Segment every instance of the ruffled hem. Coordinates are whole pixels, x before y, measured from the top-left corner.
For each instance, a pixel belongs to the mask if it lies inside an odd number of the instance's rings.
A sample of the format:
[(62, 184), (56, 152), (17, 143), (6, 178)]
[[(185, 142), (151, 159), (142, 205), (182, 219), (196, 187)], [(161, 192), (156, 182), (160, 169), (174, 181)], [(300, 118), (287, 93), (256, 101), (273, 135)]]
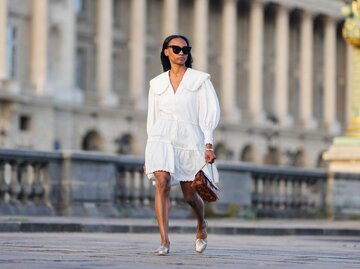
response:
[(193, 181), (197, 172), (202, 168), (205, 163), (204, 152), (196, 149), (192, 150), (173, 147), (170, 143), (156, 142), (148, 142), (145, 153), (145, 162), (147, 173), (148, 179), (155, 180), (154, 172), (162, 170), (163, 171), (168, 171), (171, 176), (171, 185), (174, 185), (181, 181)]

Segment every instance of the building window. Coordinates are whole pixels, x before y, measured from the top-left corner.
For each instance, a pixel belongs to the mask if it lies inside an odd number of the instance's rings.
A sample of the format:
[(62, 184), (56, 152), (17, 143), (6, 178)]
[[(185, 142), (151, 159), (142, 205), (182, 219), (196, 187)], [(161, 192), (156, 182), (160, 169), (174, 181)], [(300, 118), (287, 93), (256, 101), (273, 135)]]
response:
[(27, 115), (20, 115), (19, 118), (19, 130), (22, 131), (30, 131), (31, 127), (31, 117)]
[(116, 22), (116, 19), (118, 15), (119, 3), (119, 1), (117, 0), (113, 0), (113, 16), (114, 20), (112, 21)]
[(86, 1), (84, 0), (76, 0), (74, 4), (75, 4), (75, 11), (78, 15), (83, 14), (85, 13), (86, 7)]
[(86, 89), (86, 52), (84, 49), (80, 48), (78, 48), (76, 54), (76, 86), (81, 89)]
[(7, 29), (7, 42), (6, 46), (7, 50), (6, 55), (6, 66), (7, 76), (10, 78), (15, 78), (16, 74), (16, 61), (17, 57), (18, 37), (18, 33), (17, 28), (13, 25), (8, 24)]

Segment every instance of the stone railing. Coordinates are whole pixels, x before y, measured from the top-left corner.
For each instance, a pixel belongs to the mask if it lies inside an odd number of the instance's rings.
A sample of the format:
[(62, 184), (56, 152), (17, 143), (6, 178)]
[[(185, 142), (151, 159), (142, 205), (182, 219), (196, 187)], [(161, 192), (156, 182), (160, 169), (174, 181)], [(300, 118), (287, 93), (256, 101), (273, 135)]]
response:
[(325, 170), (319, 169), (314, 170), (285, 167), (255, 166), (257, 165), (239, 163), (233, 164), (223, 163), (219, 165), (222, 181), (224, 196), (219, 202), (219, 207), (224, 203), (225, 210), (230, 204), (239, 205), (243, 208), (251, 209), (257, 216), (286, 217), (300, 217), (320, 214), (325, 213), (326, 205), (326, 179), (327, 175)]
[[(154, 188), (151, 183), (143, 173), (143, 158), (127, 156), (118, 156), (87, 152), (60, 151), (56, 152), (46, 152), (0, 149), (0, 214), (16, 214), (25, 215), (30, 214), (76, 216), (105, 216), (109, 217), (126, 216), (138, 217), (153, 216)], [(342, 197), (346, 197), (346, 193), (339, 195), (339, 191), (333, 190), (333, 186), (341, 186), (342, 190), (348, 182), (359, 184), (360, 177), (352, 176), (351, 180), (346, 181), (343, 174), (341, 181), (331, 180), (325, 170), (308, 170), (296, 168), (272, 167), (259, 166), (241, 163), (218, 163), (220, 178), (221, 197), (217, 203), (210, 204), (209, 208), (215, 214), (229, 216), (241, 216), (245, 211), (257, 216), (286, 217), (298, 217), (321, 216), (330, 208), (332, 212), (343, 212), (347, 204), (343, 202)], [(172, 215), (182, 217), (190, 216), (191, 212), (189, 208), (183, 201), (180, 186), (172, 187), (171, 193)], [(352, 212), (360, 207), (355, 197), (352, 204)]]
[(39, 154), (35, 152), (16, 150), (0, 150), (0, 209), (2, 214), (29, 214), (50, 215), (54, 214), (49, 201), (49, 184), (48, 167), (54, 156), (50, 153), (43, 154)]

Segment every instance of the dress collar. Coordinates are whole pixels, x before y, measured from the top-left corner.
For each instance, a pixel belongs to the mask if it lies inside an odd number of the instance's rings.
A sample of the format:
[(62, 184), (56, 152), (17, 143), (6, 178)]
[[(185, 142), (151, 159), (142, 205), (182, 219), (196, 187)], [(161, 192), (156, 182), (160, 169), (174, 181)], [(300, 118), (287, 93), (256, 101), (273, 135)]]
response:
[[(190, 91), (195, 91), (199, 89), (201, 85), (206, 79), (210, 78), (210, 75), (206, 73), (192, 69), (193, 68), (188, 68), (185, 73), (183, 77), (181, 82), (184, 88)], [(163, 93), (167, 90), (170, 85), (169, 71), (167, 71), (162, 73), (150, 81), (150, 85), (154, 92), (159, 95)]]

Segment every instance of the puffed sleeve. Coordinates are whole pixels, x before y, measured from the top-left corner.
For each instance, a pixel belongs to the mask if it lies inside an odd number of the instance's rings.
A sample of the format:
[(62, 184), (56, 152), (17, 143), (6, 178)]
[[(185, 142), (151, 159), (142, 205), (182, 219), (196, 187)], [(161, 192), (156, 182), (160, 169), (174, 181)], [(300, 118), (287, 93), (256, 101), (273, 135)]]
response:
[(158, 102), (155, 94), (152, 88), (150, 87), (149, 93), (148, 96), (148, 104), (147, 123), (147, 134), (149, 135), (150, 132), (152, 128), (156, 121), (158, 114), (159, 107), (158, 106)]
[(204, 134), (205, 140), (205, 144), (209, 143), (213, 145), (213, 133), (220, 120), (220, 108), (218, 99), (214, 88), (210, 80), (211, 79), (206, 79), (202, 84), (199, 90), (199, 124)]

